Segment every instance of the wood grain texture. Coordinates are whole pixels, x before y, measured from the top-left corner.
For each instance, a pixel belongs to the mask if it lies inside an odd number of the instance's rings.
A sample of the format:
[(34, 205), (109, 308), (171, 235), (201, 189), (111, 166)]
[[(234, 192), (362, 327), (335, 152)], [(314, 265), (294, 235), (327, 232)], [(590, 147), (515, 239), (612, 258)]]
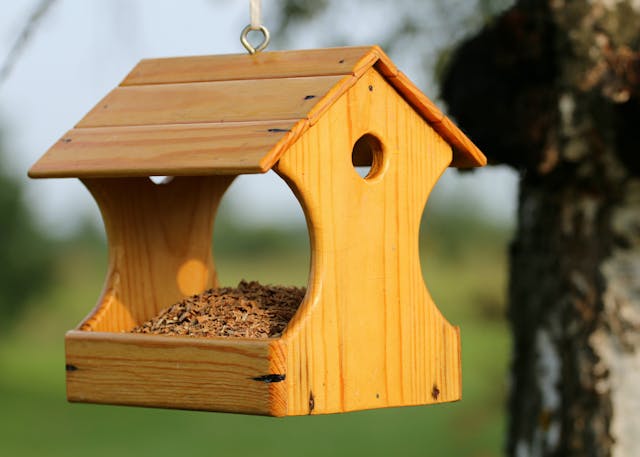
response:
[(163, 175), (167, 176), (221, 174), (262, 173), (270, 169), (284, 149), (297, 138), (305, 126), (306, 121), (287, 120), (281, 121), (211, 124), (190, 124), (123, 127), (77, 128), (69, 131), (30, 170), (29, 175), (35, 178), (68, 177), (113, 177)]
[[(458, 400), (461, 396), (460, 351), (459, 331), (445, 320), (432, 301), (422, 279), (418, 248), (420, 218), (429, 193), (452, 159), (451, 148), (372, 68), (278, 161), (277, 170), (294, 190), (304, 209), (311, 232), (312, 264), (307, 297), (282, 337), (287, 349), (288, 415), (331, 413), (379, 407), (422, 404)], [(384, 145), (384, 160), (372, 178), (365, 180), (356, 174), (351, 163), (351, 152), (356, 140), (366, 133), (374, 134)]]
[[(470, 167), (486, 165), (486, 158), (478, 149), (393, 63), (378, 46), (368, 47), (265, 53), (255, 56), (243, 55), (196, 57), (143, 61), (124, 82), (101, 101), (30, 169), (31, 177), (118, 177), (160, 174), (177, 175), (226, 174), (264, 172), (274, 165), (286, 148), (315, 123), (371, 68), (375, 68), (385, 79), (453, 148), (453, 167)], [(253, 130), (262, 123), (282, 125), (283, 129), (292, 128), (291, 133)]]
[(177, 177), (170, 184), (156, 185), (146, 178), (92, 179), (82, 180), (98, 204), (104, 221), (108, 242), (109, 265), (104, 290), (97, 307), (81, 325), (80, 329), (107, 332), (126, 331), (158, 314), (162, 309), (184, 298), (218, 285), (211, 249), (211, 239), (215, 212), (224, 192), (235, 176), (207, 176), (203, 177)]
[(104, 221), (108, 239), (109, 266), (104, 290), (97, 306), (76, 330), (68, 333), (66, 339), (67, 394), (70, 401), (223, 411), (280, 416), (286, 414), (286, 386), (284, 382), (266, 382), (259, 379), (264, 376), (286, 374), (286, 352), (280, 341), (212, 338), (171, 337), (123, 333), (160, 312), (164, 308), (186, 297), (218, 285), (211, 250), (212, 225), (220, 199), (235, 176), (207, 176), (203, 177), (177, 177), (170, 184), (156, 185), (146, 178), (92, 179), (83, 180), (99, 205)]
[(480, 167), (486, 165), (487, 160), (483, 153), (474, 144), (450, 119), (446, 117), (428, 97), (418, 89), (412, 81), (403, 72), (397, 72), (397, 74), (388, 78), (389, 83), (405, 98), (410, 105), (414, 107), (432, 127), (439, 134), (453, 147), (453, 159), (450, 165), (454, 167), (461, 168)]
[(305, 50), (261, 52), (254, 55), (239, 54), (149, 59), (142, 60), (121, 83), (122, 86), (220, 81), (252, 79), (264, 79), (348, 75), (361, 68), (363, 57), (370, 56), (374, 47), (370, 46)]
[(204, 122), (209, 123), (260, 121), (306, 118), (307, 114), (344, 76), (322, 76), (318, 77), (229, 81), (122, 87), (116, 88), (108, 95), (78, 123), (76, 127), (92, 127), (194, 123)]
[(282, 351), (277, 341), (212, 338), (208, 339), (181, 337), (153, 336), (113, 333), (71, 331), (66, 334), (67, 394), (70, 401), (233, 412), (278, 416), (284, 414), (284, 382), (267, 383), (254, 379), (269, 374), (284, 372), (285, 367), (279, 355)]

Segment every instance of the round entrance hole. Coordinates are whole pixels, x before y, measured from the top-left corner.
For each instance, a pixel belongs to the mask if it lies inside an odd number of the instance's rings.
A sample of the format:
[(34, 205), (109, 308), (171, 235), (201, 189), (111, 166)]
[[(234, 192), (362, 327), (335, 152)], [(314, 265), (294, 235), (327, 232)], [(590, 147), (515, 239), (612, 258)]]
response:
[(383, 146), (380, 140), (371, 133), (367, 133), (359, 138), (354, 145), (352, 152), (352, 163), (357, 173), (364, 179), (371, 179), (379, 175), (383, 167)]

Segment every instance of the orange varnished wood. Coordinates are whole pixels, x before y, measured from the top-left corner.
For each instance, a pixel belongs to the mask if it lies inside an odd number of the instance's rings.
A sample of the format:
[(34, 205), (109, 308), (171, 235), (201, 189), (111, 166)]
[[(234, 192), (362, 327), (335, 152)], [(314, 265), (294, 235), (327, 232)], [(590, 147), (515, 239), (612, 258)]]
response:
[(235, 123), (161, 125), (126, 127), (77, 128), (66, 133), (52, 148), (56, 152), (46, 154), (30, 171), (30, 176), (36, 178), (65, 177), (108, 177), (166, 175), (173, 176), (184, 175), (231, 174), (265, 172), (271, 168), (283, 150), (298, 137), (307, 121), (284, 120), (280, 121)]
[[(478, 166), (487, 162), (479, 149), (401, 73), (378, 47), (268, 53), (253, 56), (231, 56), (145, 61), (32, 168), (31, 177), (80, 176), (100, 206), (109, 241), (109, 267), (104, 290), (94, 311), (66, 338), (68, 398), (79, 401), (265, 414), (276, 416), (333, 413), (380, 407), (437, 403), (461, 398), (460, 336), (458, 328), (449, 324), (434, 305), (422, 278), (418, 248), (420, 218), (429, 193), (447, 166)], [(273, 167), (289, 185), (304, 208), (311, 239), (311, 268), (306, 297), (282, 337), (270, 340), (208, 339), (123, 334), (172, 303), (217, 284), (211, 248), (213, 221), (220, 199), (237, 172), (261, 172)], [(374, 171), (364, 180), (352, 167), (353, 144), (366, 133), (379, 139), (383, 152), (374, 154)], [(144, 175), (179, 175), (168, 185), (154, 185)], [(368, 157), (366, 147), (379, 144), (369, 136), (355, 156), (359, 165)]]
[[(478, 148), (448, 117), (444, 117), (440, 124), (434, 124), (434, 129), (444, 137), (451, 144), (455, 151), (452, 166), (459, 168), (471, 168), (481, 166), (486, 166), (487, 160), (483, 153)], [(460, 151), (467, 151), (464, 155)]]
[(315, 77), (229, 81), (121, 87), (116, 88), (108, 95), (78, 123), (76, 127), (92, 127), (194, 123), (203, 122), (210, 123), (260, 121), (306, 118), (307, 114), (344, 76), (321, 76)]
[(103, 293), (97, 306), (76, 330), (68, 333), (66, 339), (67, 393), (70, 401), (236, 412), (280, 416), (286, 414), (286, 385), (282, 382), (268, 383), (253, 379), (266, 375), (284, 373), (286, 369), (286, 352), (278, 340), (211, 339), (122, 334), (180, 299), (218, 285), (211, 250), (211, 236), (214, 216), (222, 195), (234, 176), (205, 176), (201, 177), (176, 177), (170, 184), (156, 185), (146, 178), (83, 179), (99, 205), (105, 224), (109, 244), (109, 268)]
[(170, 184), (156, 185), (146, 178), (92, 179), (82, 180), (98, 203), (104, 222), (108, 240), (109, 267), (103, 293), (96, 309), (79, 328), (86, 330), (109, 332), (126, 331), (152, 317), (164, 308), (186, 297), (218, 285), (211, 250), (211, 239), (215, 212), (224, 192), (234, 176), (207, 176), (203, 177), (176, 177)]
[(371, 53), (376, 56), (374, 63), (376, 69), (383, 77), (388, 78), (395, 76), (400, 72), (393, 62), (379, 46), (376, 45), (371, 48)]
[(349, 75), (360, 68), (363, 56), (369, 56), (373, 50), (371, 46), (307, 50), (263, 52), (253, 55), (239, 54), (151, 59), (142, 60), (121, 83), (122, 86), (234, 80), (255, 79), (290, 78), (296, 77)]
[[(125, 86), (116, 88), (40, 159), (29, 172), (32, 177), (54, 177), (141, 176), (147, 171), (151, 174), (194, 175), (264, 172), (273, 166), (286, 148), (324, 115), (363, 74), (373, 67), (453, 148), (452, 167), (470, 167), (486, 165), (486, 159), (478, 149), (393, 63), (378, 46), (310, 51), (293, 51), (244, 55), (192, 57), (143, 61), (124, 82)], [(251, 124), (265, 122), (295, 124), (293, 131), (276, 141), (277, 135), (267, 129), (261, 137)], [(240, 134), (246, 128), (250, 130), (247, 141), (231, 138), (232, 132)], [(125, 130), (105, 130), (93, 127), (119, 127)], [(231, 127), (227, 124), (245, 122), (251, 125)]]
[[(445, 320), (432, 301), (422, 279), (418, 250), (419, 225), (424, 206), (430, 191), (451, 160), (451, 147), (404, 102), (376, 71), (371, 70), (330, 109), (279, 161), (276, 169), (291, 185), (305, 211), (312, 240), (312, 264), (306, 299), (283, 336), (287, 349), (288, 415), (331, 413), (379, 407), (433, 403), (457, 400), (461, 396), (460, 351), (459, 331)], [(351, 164), (351, 150), (357, 139), (365, 133), (372, 133), (380, 139), (384, 148), (384, 160), (377, 174), (366, 181), (357, 175)], [(310, 397), (315, 408), (310, 410)]]
[(308, 122), (305, 126), (305, 130), (310, 126), (316, 123), (339, 98), (343, 96), (344, 92), (354, 85), (358, 81), (358, 77), (350, 76), (345, 77), (329, 91), (325, 95), (322, 101), (314, 106), (307, 115)]
[(67, 391), (69, 401), (235, 412), (279, 416), (284, 414), (284, 383), (267, 383), (253, 379), (268, 374), (281, 372), (285, 369), (277, 355), (282, 352), (278, 342), (270, 340), (209, 339), (182, 337), (150, 336), (121, 333), (71, 331), (66, 334)]

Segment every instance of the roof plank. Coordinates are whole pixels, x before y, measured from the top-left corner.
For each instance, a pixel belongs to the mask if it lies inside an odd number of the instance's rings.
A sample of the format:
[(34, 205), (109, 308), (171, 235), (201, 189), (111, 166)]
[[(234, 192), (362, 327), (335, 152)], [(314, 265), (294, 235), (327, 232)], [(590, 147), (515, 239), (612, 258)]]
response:
[(110, 93), (36, 163), (30, 173), (32, 177), (71, 177), (251, 173), (264, 172), (274, 165), (285, 149), (312, 125), (372, 67), (454, 148), (452, 167), (469, 167), (485, 165), (486, 158), (455, 124), (444, 115), (393, 63), (378, 46), (301, 51), (267, 52), (252, 56), (246, 54), (145, 60), (136, 67), (121, 85)]
[(118, 177), (122, 176), (177, 175), (260, 173), (269, 170), (278, 159), (280, 151), (297, 138), (301, 131), (305, 128), (306, 120), (282, 120), (271, 122), (250, 122), (231, 124), (191, 124), (121, 127), (79, 128), (73, 129), (60, 139), (29, 171), (30, 176), (36, 178), (69, 177)]
[(350, 75), (358, 65), (359, 61), (373, 50), (373, 45), (363, 47), (352, 47), (309, 50), (264, 52), (251, 55), (239, 54), (151, 59), (142, 60), (121, 83), (122, 86), (236, 80), (286, 78), (296, 77)]
[(75, 126), (78, 127), (93, 127), (190, 123), (240, 122), (306, 118), (311, 109), (345, 76), (299, 77), (298, 78), (230, 81), (126, 87), (118, 87), (109, 94)]

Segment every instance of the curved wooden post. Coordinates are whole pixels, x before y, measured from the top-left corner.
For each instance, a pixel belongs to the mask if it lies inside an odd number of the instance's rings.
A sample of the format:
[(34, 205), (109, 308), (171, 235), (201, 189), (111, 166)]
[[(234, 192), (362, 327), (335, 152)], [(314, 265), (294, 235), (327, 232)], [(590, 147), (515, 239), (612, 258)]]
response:
[(200, 177), (177, 177), (167, 184), (156, 185), (147, 178), (99, 178), (82, 180), (95, 199), (101, 211), (108, 239), (109, 267), (103, 292), (96, 308), (79, 326), (83, 330), (118, 332), (129, 329), (155, 315), (162, 309), (185, 297), (217, 285), (217, 277), (213, 261), (211, 245), (214, 217), (221, 198), (235, 176), (204, 176)]

